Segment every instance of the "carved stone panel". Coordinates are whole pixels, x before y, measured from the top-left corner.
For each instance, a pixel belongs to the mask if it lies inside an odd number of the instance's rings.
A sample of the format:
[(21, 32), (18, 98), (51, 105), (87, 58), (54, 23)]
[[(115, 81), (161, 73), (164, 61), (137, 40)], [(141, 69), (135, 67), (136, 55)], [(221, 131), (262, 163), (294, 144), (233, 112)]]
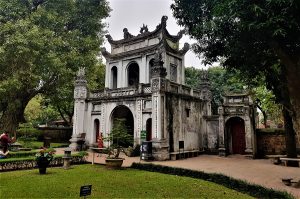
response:
[(177, 66), (174, 64), (170, 64), (170, 80), (174, 82), (177, 82)]
[(154, 91), (154, 92), (159, 90), (159, 79), (153, 79), (152, 82), (152, 91)]

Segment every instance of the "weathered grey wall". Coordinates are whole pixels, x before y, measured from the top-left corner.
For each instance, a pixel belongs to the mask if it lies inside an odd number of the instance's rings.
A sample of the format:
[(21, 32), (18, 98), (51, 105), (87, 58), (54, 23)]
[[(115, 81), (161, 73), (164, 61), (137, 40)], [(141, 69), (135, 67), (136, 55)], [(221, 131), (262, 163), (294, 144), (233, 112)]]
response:
[(218, 134), (219, 132), (219, 116), (207, 116), (206, 118), (206, 122), (207, 142), (207, 146), (204, 147), (210, 152), (218, 152), (219, 144)]
[[(186, 151), (195, 150), (199, 150), (202, 146), (202, 139), (201, 130), (203, 121), (202, 120), (202, 115), (204, 104), (205, 103), (199, 100), (195, 100), (192, 98), (188, 98), (178, 95), (167, 94), (167, 101), (166, 108), (167, 116), (166, 114), (167, 124), (167, 134), (170, 145), (170, 152), (175, 151), (179, 151), (179, 141), (184, 141), (184, 150)], [(187, 116), (187, 111), (185, 110), (189, 110), (189, 116)]]

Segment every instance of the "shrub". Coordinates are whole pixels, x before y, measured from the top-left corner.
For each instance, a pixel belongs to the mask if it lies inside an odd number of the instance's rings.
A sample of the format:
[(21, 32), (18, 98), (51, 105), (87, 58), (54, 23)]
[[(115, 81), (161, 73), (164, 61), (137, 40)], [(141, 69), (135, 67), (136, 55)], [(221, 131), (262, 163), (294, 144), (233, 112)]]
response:
[(43, 140), (43, 135), (42, 131), (35, 128), (30, 124), (24, 123), (25, 124), (20, 124), (19, 129), (17, 131), (17, 137), (23, 140), (30, 139), (32, 139), (39, 140), (39, 141)]

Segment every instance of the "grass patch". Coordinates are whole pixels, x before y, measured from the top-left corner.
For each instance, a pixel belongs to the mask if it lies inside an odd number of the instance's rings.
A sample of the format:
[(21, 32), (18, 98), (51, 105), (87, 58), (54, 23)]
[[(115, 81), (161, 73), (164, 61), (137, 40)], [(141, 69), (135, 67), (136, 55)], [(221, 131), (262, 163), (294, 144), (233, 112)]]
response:
[(180, 198), (236, 198), (252, 198), (249, 196), (213, 183), (197, 179), (157, 173), (137, 170), (133, 169), (117, 170), (107, 170), (104, 166), (98, 165), (81, 165), (72, 167), (74, 168), (67, 170), (59, 168), (47, 168), (47, 175), (39, 175), (37, 169), (33, 170), (19, 171), (1, 173), (0, 188), (0, 198), (79, 198), (79, 194), (80, 186), (92, 184), (92, 194), (90, 198)]
[(248, 194), (257, 198), (276, 198), (289, 199), (293, 199), (294, 197), (288, 193), (271, 189), (258, 185), (249, 183), (245, 181), (232, 178), (221, 174), (211, 173), (207, 173), (200, 171), (191, 170), (182, 168), (171, 167), (151, 164), (145, 164), (133, 163), (131, 168), (139, 169), (147, 171), (156, 172), (173, 175), (180, 176), (190, 177), (198, 179), (202, 179), (206, 181), (213, 182), (231, 189), (236, 190), (242, 193)]

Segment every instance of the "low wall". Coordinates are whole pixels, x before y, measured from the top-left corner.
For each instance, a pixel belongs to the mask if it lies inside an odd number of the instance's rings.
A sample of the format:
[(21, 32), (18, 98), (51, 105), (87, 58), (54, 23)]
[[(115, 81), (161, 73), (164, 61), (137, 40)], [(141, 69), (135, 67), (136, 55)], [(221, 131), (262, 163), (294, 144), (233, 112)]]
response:
[[(262, 157), (266, 155), (281, 155), (286, 154), (286, 150), (285, 135), (284, 129), (270, 129), (266, 128), (268, 129), (256, 129), (257, 149), (257, 153), (258, 157)], [(297, 148), (299, 153), (299, 147), (300, 149), (299, 143), (297, 143)]]

